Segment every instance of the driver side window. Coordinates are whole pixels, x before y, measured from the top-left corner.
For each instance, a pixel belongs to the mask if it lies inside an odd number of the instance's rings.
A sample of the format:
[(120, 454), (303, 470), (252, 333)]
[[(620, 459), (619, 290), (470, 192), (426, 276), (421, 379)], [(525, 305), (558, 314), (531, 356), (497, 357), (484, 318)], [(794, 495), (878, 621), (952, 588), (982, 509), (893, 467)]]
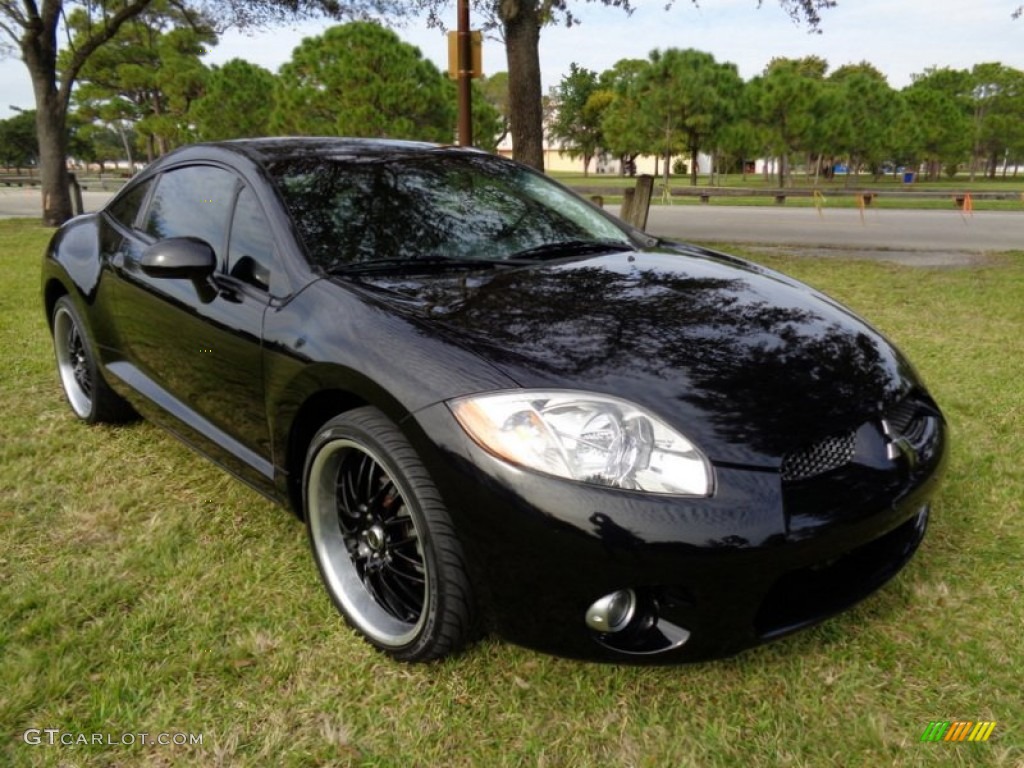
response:
[(220, 260), (225, 246), (229, 218), (237, 184), (235, 175), (223, 169), (210, 166), (191, 166), (169, 170), (161, 175), (149, 206), (143, 228), (146, 233), (158, 240), (188, 236), (200, 238), (210, 245)]

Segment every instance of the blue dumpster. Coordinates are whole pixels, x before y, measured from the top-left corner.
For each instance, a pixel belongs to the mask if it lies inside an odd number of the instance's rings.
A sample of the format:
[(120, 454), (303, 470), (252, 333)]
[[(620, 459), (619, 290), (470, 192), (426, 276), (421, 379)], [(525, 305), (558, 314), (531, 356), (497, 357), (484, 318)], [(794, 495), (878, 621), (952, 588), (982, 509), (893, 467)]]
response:
[(903, 175), (903, 184), (910, 184), (914, 183), (915, 179), (915, 172), (905, 172)]

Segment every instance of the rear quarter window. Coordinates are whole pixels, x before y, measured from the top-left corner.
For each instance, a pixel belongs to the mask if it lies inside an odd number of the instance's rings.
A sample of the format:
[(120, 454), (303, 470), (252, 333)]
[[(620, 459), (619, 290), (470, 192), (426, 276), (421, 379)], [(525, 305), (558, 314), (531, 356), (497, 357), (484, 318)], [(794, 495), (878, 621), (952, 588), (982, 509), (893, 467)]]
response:
[(107, 214), (120, 224), (129, 229), (134, 228), (139, 214), (139, 210), (144, 202), (152, 184), (152, 180), (150, 179), (131, 187), (118, 196), (106, 209)]

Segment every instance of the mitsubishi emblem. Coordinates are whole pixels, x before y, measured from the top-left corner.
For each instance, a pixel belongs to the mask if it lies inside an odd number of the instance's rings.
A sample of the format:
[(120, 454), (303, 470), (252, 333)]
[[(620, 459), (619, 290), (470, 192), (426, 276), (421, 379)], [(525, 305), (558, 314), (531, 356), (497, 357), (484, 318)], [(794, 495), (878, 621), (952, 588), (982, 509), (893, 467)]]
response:
[(882, 419), (881, 424), (887, 443), (887, 458), (892, 461), (897, 462), (902, 460), (907, 470), (913, 470), (918, 462), (918, 454), (916, 450), (907, 438), (897, 433), (888, 420)]

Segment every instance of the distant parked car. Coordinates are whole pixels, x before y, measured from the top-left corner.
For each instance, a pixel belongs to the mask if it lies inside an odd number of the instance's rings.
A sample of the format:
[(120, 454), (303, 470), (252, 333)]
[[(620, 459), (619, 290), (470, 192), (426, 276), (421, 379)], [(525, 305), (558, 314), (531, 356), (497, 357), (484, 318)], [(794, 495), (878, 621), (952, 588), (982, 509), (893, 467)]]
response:
[(821, 620), (873, 592), (904, 566), (921, 541), (946, 450), (946, 427), (940, 410), (907, 360), (879, 333), (842, 306), (794, 280), (736, 258), (634, 231), (539, 173), (485, 153), (418, 143), (329, 139), (263, 139), (193, 146), (168, 154), (134, 178), (102, 212), (73, 219), (54, 236), (43, 262), (42, 293), (64, 392), (76, 416), (90, 424), (143, 414), (304, 519), (326, 590), (349, 623), (374, 645), (398, 659), (417, 662), (457, 652), (488, 626), (518, 643), (561, 654), (614, 661), (686, 661), (730, 654)]

